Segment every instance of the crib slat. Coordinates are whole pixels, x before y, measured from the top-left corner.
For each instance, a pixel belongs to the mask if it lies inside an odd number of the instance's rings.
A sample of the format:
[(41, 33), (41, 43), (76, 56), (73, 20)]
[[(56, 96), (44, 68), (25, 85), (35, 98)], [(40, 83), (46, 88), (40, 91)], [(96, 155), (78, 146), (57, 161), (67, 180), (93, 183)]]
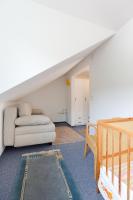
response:
[(112, 129), (112, 182), (114, 185), (114, 133)]
[(107, 128), (106, 137), (106, 175), (108, 175), (108, 130)]
[[(115, 157), (119, 158), (118, 159), (118, 162), (117, 162), (119, 170), (118, 178), (118, 192), (120, 195), (121, 197), (122, 187), (122, 176), (122, 155), (128, 154), (127, 155), (127, 200), (130, 200), (131, 196), (130, 192), (131, 180), (131, 168), (130, 164), (131, 156), (131, 152), (133, 152), (133, 146), (131, 149), (131, 137), (133, 140), (133, 131), (130, 131), (126, 128), (118, 127), (114, 125), (116, 124), (110, 124), (110, 122), (112, 122), (112, 118), (109, 122), (109, 120), (102, 120), (97, 123), (102, 126), (102, 130), (99, 132), (102, 132), (100, 135), (99, 133), (99, 137), (101, 140), (105, 139), (104, 153), (103, 155), (101, 150), (102, 148), (102, 146), (100, 144), (102, 143), (100, 140), (99, 145), (100, 151), (100, 156), (103, 161), (103, 163), (105, 159), (106, 174), (108, 177), (109, 160), (111, 157), (112, 161), (112, 167), (111, 165), (112, 171), (112, 184), (114, 184), (115, 176), (114, 178), (115, 170)], [(127, 136), (127, 147), (125, 150), (125, 146), (123, 150), (122, 142), (124, 138), (122, 137), (125, 132)], [(112, 141), (110, 141), (109, 140), (110, 137), (109, 136), (110, 131), (108, 132), (111, 128), (112, 132)], [(124, 119), (120, 120), (122, 122), (131, 121), (132, 120), (133, 122), (133, 117), (131, 120), (129, 119)], [(111, 142), (112, 147), (112, 151), (110, 153), (110, 145), (109, 147), (107, 146), (111, 144), (109, 143)], [(115, 139), (116, 132), (119, 133), (118, 138)], [(101, 166), (101, 161), (99, 158), (99, 170)], [(103, 136), (103, 138), (101, 137), (102, 135), (103, 131), (104, 133), (105, 131), (105, 138)], [(120, 121), (116, 119), (113, 122), (118, 122)], [(116, 147), (116, 144), (118, 149), (114, 148)], [(105, 130), (107, 130), (108, 131), (106, 133)]]
[(101, 138), (100, 143), (101, 147), (100, 148), (100, 154), (101, 166), (103, 163), (103, 158), (102, 153), (103, 155), (102, 150), (102, 145), (103, 131), (103, 127), (101, 125), (100, 130), (101, 133), (100, 138)]
[(128, 139), (127, 143), (128, 141), (128, 147), (127, 160), (127, 200), (130, 200), (130, 137), (129, 134), (127, 139)]
[(97, 127), (97, 162), (96, 173), (96, 177), (97, 183), (98, 183), (100, 172), (100, 166), (102, 166), (102, 162), (101, 164), (102, 160), (101, 162), (102, 154), (102, 148), (101, 150), (102, 146), (102, 143), (101, 145), (102, 139), (102, 135), (101, 131), (102, 133), (102, 129), (101, 125), (98, 124)]
[(121, 142), (122, 134), (123, 133), (119, 132), (119, 193), (121, 196)]

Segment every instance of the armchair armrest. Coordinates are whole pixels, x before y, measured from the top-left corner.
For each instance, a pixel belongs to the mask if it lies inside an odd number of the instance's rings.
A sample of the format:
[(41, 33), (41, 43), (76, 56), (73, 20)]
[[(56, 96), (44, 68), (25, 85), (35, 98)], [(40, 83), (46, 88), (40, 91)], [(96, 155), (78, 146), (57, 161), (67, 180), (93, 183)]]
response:
[(4, 145), (7, 146), (12, 146), (14, 145), (15, 131), (15, 121), (17, 117), (17, 107), (7, 107), (4, 112), (4, 132), (3, 130), (4, 134)]

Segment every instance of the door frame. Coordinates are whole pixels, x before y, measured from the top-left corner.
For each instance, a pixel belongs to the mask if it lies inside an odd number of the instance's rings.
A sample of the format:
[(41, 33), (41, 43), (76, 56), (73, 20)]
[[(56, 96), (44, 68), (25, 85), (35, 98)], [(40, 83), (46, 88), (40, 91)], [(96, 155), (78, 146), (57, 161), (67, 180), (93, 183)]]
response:
[[(71, 117), (70, 124), (71, 126), (75, 126), (75, 120), (74, 113), (74, 109), (73, 104), (74, 106), (74, 100), (75, 96), (73, 92), (74, 90), (74, 82), (75, 78), (83, 72), (88, 71), (89, 71), (89, 69), (87, 65), (86, 67), (82, 68), (73, 74), (70, 80), (71, 82), (71, 109), (70, 113)], [(89, 87), (90, 89), (90, 84)]]

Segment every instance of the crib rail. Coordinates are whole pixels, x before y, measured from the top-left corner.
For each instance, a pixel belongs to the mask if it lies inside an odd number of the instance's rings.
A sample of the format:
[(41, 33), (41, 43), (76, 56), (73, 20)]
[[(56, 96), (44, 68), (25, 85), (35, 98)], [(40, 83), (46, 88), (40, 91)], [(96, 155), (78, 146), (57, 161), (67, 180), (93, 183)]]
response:
[[(106, 171), (106, 175), (108, 176), (109, 169), (111, 169), (112, 173), (112, 184), (114, 184), (115, 171), (114, 170), (116, 164), (118, 167), (118, 192), (121, 197), (122, 184), (121, 186), (122, 180), (122, 167), (123, 159), (125, 163), (126, 161), (127, 167), (127, 200), (130, 200), (130, 192), (131, 176), (130, 172), (131, 154), (133, 151), (133, 143), (130, 141), (133, 141), (133, 131), (131, 131), (131, 127), (129, 130), (127, 127), (128, 122), (133, 122), (133, 118), (114, 118), (116, 119), (98, 121), (97, 126), (97, 175), (97, 179), (100, 173), (100, 169), (104, 164)], [(126, 124), (125, 128), (123, 125), (121, 125), (125, 123)]]

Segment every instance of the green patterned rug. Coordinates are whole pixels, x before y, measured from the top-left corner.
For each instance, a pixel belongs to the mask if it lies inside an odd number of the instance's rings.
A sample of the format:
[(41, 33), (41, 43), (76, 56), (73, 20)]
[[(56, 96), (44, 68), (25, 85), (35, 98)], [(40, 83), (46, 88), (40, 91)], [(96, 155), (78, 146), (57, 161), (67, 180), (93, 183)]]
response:
[(12, 200), (71, 200), (69, 199), (76, 200), (81, 200), (81, 197), (79, 192), (73, 180), (71, 175), (66, 166), (61, 153), (60, 150), (51, 150), (49, 151), (43, 151), (38, 153), (34, 153), (24, 154), (21, 161), (19, 174), (15, 184), (13, 190)]

